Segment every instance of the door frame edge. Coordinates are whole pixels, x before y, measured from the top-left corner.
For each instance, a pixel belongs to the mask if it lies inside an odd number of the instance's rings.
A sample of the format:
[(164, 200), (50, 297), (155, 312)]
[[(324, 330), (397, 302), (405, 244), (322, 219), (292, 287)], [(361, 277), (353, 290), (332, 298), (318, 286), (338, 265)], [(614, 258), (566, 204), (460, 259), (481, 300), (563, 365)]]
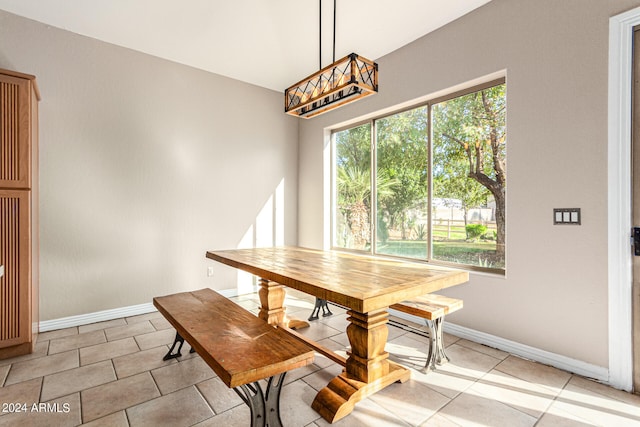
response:
[(630, 240), (631, 236), (631, 142), (632, 108), (631, 97), (632, 83), (633, 30), (636, 25), (640, 25), (640, 7), (609, 18), (608, 116), (608, 279), (609, 385), (627, 391), (633, 390), (632, 270), (632, 261)]

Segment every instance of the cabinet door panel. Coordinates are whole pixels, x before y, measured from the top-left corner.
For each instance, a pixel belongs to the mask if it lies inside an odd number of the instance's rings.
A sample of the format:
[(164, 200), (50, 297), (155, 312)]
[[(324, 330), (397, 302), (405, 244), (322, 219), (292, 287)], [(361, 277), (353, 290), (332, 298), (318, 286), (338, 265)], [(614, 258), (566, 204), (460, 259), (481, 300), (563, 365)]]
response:
[(31, 128), (29, 124), (30, 117), (29, 115), (30, 105), (29, 88), (30, 82), (25, 79), (0, 74), (0, 188), (14, 188), (27, 189), (31, 187), (30, 174), (31, 161), (30, 156), (30, 134)]
[(4, 274), (0, 279), (0, 348), (6, 347), (27, 342), (30, 338), (30, 285), (30, 264), (29, 229), (30, 208), (28, 191), (8, 190), (0, 190), (0, 264), (4, 265)]

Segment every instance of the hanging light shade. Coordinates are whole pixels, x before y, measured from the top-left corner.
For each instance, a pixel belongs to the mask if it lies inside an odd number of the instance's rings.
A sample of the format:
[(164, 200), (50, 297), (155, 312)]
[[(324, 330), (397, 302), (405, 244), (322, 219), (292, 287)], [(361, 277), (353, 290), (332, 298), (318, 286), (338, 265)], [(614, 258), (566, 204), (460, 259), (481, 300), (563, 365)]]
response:
[(353, 53), (337, 61), (335, 59), (337, 0), (333, 0), (333, 63), (326, 67), (322, 68), (322, 0), (319, 0), (319, 46), (320, 70), (285, 90), (285, 112), (295, 116), (309, 118), (324, 113), (333, 109), (377, 92), (378, 88), (378, 65), (370, 60)]
[(285, 112), (295, 116), (309, 118), (331, 110), (345, 104), (378, 92), (378, 65), (372, 61), (356, 54), (352, 53), (313, 74), (285, 90)]

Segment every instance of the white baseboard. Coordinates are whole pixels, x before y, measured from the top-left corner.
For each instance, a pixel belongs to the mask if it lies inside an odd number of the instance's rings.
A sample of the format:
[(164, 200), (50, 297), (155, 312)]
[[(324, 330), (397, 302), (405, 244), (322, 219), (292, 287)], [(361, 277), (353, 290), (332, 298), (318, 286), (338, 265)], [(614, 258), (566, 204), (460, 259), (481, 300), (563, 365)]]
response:
[[(496, 336), (453, 324), (449, 322), (444, 322), (444, 330), (445, 332), (458, 337), (494, 348), (534, 361), (586, 377), (591, 378), (604, 383), (608, 383), (609, 379), (609, 372), (607, 368), (590, 364), (585, 362), (509, 340)], [(389, 310), (391, 315), (419, 324), (425, 323), (420, 318), (393, 310)]]
[[(79, 315), (39, 322), (39, 331), (43, 332), (85, 325), (105, 321), (126, 317), (128, 317), (150, 313), (156, 311), (156, 309), (151, 302), (137, 305), (124, 307)], [(237, 289), (227, 289), (216, 291), (227, 298), (237, 296)]]
[(134, 316), (152, 312), (156, 310), (152, 303), (143, 304), (96, 312), (72, 316), (40, 322), (39, 327), (40, 332), (55, 330), (84, 325), (126, 317)]

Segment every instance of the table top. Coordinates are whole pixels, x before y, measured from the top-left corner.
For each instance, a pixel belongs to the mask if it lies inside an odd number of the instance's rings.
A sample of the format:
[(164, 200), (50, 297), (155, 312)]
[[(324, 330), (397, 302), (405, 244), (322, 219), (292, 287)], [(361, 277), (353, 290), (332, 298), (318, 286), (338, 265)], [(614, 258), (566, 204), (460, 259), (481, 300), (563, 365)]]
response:
[(331, 251), (326, 251), (294, 247), (271, 247), (229, 250), (208, 251), (206, 256), (211, 259), (323, 299), (345, 306), (362, 313), (378, 310), (407, 299), (436, 291), (468, 281), (468, 272), (425, 264)]

